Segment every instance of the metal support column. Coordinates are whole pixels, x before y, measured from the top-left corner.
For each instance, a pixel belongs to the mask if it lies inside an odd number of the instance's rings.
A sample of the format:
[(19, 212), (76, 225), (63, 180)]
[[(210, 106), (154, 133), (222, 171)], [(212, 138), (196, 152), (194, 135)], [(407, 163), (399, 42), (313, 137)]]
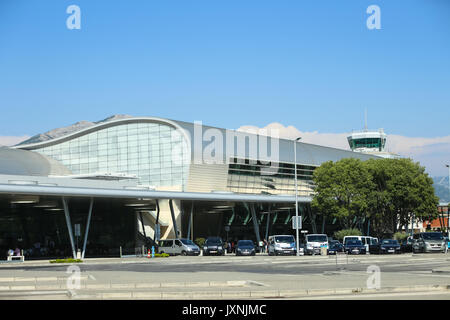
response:
[(155, 200), (156, 204), (157, 214), (155, 224), (154, 233), (154, 237), (153, 241), (156, 243), (158, 240), (159, 242), (160, 236), (159, 217), (160, 213), (159, 200), (157, 199)]
[(250, 205), (250, 209), (252, 217), (255, 234), (256, 235), (257, 245), (258, 247), (261, 245), (259, 244), (261, 240), (260, 239), (259, 227), (257, 219), (255, 210), (254, 203), (251, 203)]
[(191, 237), (191, 229), (193, 226), (192, 227), (193, 213), (194, 203), (192, 200), (191, 210), (189, 218), (189, 222), (188, 226), (187, 237), (188, 239), (192, 240)]
[(90, 200), (90, 205), (89, 209), (87, 223), (84, 238), (82, 253), (81, 259), (84, 259), (87, 242), (90, 225), (92, 212), (94, 199), (92, 197)]
[(266, 230), (265, 235), (265, 239), (268, 240), (269, 229), (270, 223), (270, 215), (271, 205), (269, 205), (267, 215)]
[(144, 238), (148, 238), (146, 236), (145, 225), (143, 220), (142, 211), (139, 211), (139, 217), (143, 231)]
[(68, 206), (67, 201), (64, 196), (63, 198), (62, 196), (62, 200), (65, 214), (66, 222), (68, 230), (69, 236), (73, 254), (73, 258), (76, 259), (76, 252), (75, 248), (74, 239), (73, 235), (71, 222), (70, 219), (70, 215)]
[(171, 214), (173, 226), (175, 233), (175, 238), (178, 238), (179, 234), (178, 236), (178, 230), (175, 217), (173, 206), (172, 199), (171, 200), (170, 198), (169, 203)]

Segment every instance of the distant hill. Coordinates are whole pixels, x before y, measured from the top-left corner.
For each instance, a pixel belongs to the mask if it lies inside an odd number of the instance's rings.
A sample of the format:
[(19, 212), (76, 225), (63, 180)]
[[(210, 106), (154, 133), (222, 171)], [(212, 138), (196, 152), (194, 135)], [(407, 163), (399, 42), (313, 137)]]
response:
[(18, 145), (22, 145), (42, 142), (58, 138), (90, 127), (101, 123), (133, 117), (129, 115), (114, 115), (103, 120), (95, 122), (85, 121), (81, 121), (69, 126), (55, 129), (49, 131), (41, 134), (38, 134), (18, 144)]
[(448, 176), (446, 177), (433, 177), (435, 192), (436, 196), (440, 197), (440, 202), (446, 203), (450, 202), (449, 185), (448, 180)]

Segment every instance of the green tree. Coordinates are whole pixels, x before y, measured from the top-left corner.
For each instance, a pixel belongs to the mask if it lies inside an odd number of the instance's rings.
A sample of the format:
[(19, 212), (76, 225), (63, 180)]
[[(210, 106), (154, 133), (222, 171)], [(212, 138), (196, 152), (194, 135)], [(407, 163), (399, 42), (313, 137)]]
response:
[(339, 222), (344, 229), (350, 229), (355, 227), (362, 218), (368, 216), (369, 202), (369, 198), (374, 187), (371, 175), (361, 160), (352, 158), (340, 160), (336, 162), (329, 161), (324, 163), (314, 171), (313, 180), (315, 184), (315, 193), (311, 205), (316, 213), (337, 218)]
[(344, 229), (334, 233), (334, 237), (340, 241), (342, 242), (344, 237), (347, 236), (361, 236), (362, 234), (360, 230), (356, 229)]
[(371, 233), (381, 237), (387, 234), (393, 234), (406, 227), (410, 223), (412, 218), (423, 220), (431, 220), (438, 217), (437, 207), (439, 200), (435, 195), (432, 180), (425, 171), (424, 167), (410, 159), (374, 159), (363, 161), (356, 159), (342, 159), (336, 162), (329, 161), (324, 163), (314, 171), (313, 180), (315, 184), (315, 193), (311, 206), (316, 213), (337, 218), (344, 230), (356, 227), (361, 220), (368, 218), (370, 223)]
[(364, 162), (372, 176), (375, 188), (370, 199), (370, 214), (375, 232), (379, 235), (396, 233), (399, 227), (406, 227), (411, 221), (412, 217), (420, 219), (432, 219), (436, 218), (438, 214), (437, 210), (438, 200), (434, 193), (433, 180), (425, 173), (425, 169), (410, 159), (377, 159)]

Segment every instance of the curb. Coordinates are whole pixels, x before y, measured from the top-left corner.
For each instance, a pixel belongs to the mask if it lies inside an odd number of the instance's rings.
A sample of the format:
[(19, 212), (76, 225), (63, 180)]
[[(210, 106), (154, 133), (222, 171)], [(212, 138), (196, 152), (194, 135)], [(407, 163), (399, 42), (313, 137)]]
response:
[[(162, 288), (179, 288), (212, 287), (234, 287), (257, 286), (266, 286), (258, 282), (242, 280), (244, 281), (221, 281), (199, 282), (162, 283), (94, 283), (90, 284), (86, 283), (79, 283), (80, 289), (102, 290), (107, 289), (139, 289)], [(34, 278), (22, 278), (16, 281), (25, 281), (34, 282), (34, 285), (0, 285), (0, 292), (9, 291), (32, 291), (36, 290), (40, 291), (45, 290), (67, 290), (67, 278), (55, 278), (50, 279), (61, 283), (53, 284), (35, 284), (39, 281), (46, 281), (44, 280), (37, 280)]]
[[(253, 291), (214, 291), (210, 292), (206, 291), (176, 292), (139, 292), (129, 291), (113, 292), (77, 293), (73, 291), (58, 291), (59, 294), (64, 293), (71, 299), (90, 300), (104, 300), (108, 299), (112, 300), (129, 299), (144, 299), (148, 300), (152, 299), (159, 300), (186, 300), (190, 299), (201, 300), (219, 300), (223, 299), (227, 300), (250, 299), (283, 299), (309, 297), (319, 297), (327, 295), (350, 295), (385, 293), (427, 292), (434, 291), (450, 291), (450, 285), (426, 285), (424, 286), (390, 287), (379, 289), (355, 288), (317, 289), (299, 290), (275, 290)], [(26, 295), (27, 291), (31, 290), (30, 295), (36, 295), (37, 300), (40, 294), (52, 294), (52, 290), (60, 288), (48, 288), (46, 292), (40, 287), (41, 291), (35, 292), (32, 291), (39, 288), (35, 286), (12, 286), (12, 290), (16, 290), (15, 294), (21, 292), (21, 295)], [(2, 296), (0, 291), (0, 297)]]
[(347, 288), (325, 289), (292, 290), (244, 291), (229, 291), (207, 292), (202, 291), (190, 292), (111, 292), (73, 295), (73, 299), (165, 299), (174, 299), (178, 300), (193, 299), (199, 300), (204, 299), (210, 300), (215, 299), (223, 299), (227, 300), (236, 299), (271, 299), (290, 298), (313, 297), (318, 297), (326, 295), (346, 295), (351, 294), (356, 295), (361, 294), (415, 292), (444, 291), (450, 290), (450, 286), (444, 285), (432, 285), (428, 286), (389, 287), (379, 289)]

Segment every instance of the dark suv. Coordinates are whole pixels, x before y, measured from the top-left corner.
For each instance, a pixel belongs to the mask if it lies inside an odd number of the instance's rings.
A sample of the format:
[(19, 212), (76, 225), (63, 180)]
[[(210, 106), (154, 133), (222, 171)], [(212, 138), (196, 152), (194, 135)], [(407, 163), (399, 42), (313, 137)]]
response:
[(203, 255), (205, 256), (214, 254), (215, 255), (223, 255), (225, 254), (224, 245), (222, 239), (219, 237), (208, 237), (205, 242), (203, 246)]

